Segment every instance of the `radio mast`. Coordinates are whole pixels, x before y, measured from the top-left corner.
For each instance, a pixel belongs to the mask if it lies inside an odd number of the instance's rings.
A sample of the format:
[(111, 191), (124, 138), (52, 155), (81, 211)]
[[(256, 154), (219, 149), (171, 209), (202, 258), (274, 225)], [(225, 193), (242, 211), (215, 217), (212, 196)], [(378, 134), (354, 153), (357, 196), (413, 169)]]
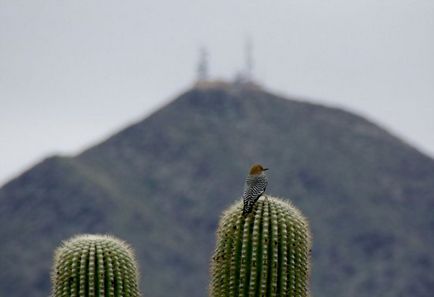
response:
[(247, 82), (251, 82), (253, 79), (253, 71), (254, 67), (253, 54), (253, 43), (250, 37), (247, 37), (245, 43), (245, 67), (244, 80)]
[(208, 58), (208, 52), (206, 48), (204, 47), (202, 47), (199, 52), (199, 60), (197, 68), (197, 80), (198, 82), (205, 81), (209, 79), (209, 75)]

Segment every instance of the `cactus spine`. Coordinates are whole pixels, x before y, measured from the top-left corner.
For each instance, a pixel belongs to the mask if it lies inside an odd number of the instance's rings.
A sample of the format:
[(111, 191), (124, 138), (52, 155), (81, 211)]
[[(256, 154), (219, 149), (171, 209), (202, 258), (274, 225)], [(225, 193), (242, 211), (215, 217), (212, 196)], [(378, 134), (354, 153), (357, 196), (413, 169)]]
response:
[(127, 244), (115, 238), (104, 235), (80, 235), (62, 243), (55, 253), (52, 277), (53, 288), (52, 297), (134, 297), (140, 296), (138, 288), (138, 274), (136, 262), (132, 251)]
[(220, 221), (217, 233), (217, 246), (212, 259), (210, 293), (210, 297), (265, 296), (287, 296), (304, 297), (309, 296), (310, 251), (311, 245), (310, 233), (308, 223), (301, 213), (292, 205), (276, 198), (269, 197), (257, 201), (252, 213), (247, 216), (242, 215), (242, 202), (238, 202), (225, 211)]

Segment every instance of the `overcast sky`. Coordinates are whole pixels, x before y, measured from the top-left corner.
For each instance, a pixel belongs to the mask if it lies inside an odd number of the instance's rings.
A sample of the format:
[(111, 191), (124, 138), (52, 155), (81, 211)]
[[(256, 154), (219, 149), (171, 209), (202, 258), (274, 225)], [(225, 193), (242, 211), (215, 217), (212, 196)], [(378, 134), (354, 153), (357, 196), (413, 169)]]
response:
[(240, 0), (199, 1), (187, 0), (165, 1), (21, 0), (0, 0), (0, 185), (50, 154), (75, 154), (155, 110), (189, 87), (194, 80), (199, 47), (207, 46), (210, 53), (210, 72), (215, 77), (231, 79), (243, 65), (243, 42), (249, 34), (254, 43), (255, 75), (267, 88), (281, 94), (301, 96), (320, 103), (341, 107), (366, 116), (430, 155), (434, 156), (434, 0), (407, 1), (399, 0), (330, 0), (268, 1)]

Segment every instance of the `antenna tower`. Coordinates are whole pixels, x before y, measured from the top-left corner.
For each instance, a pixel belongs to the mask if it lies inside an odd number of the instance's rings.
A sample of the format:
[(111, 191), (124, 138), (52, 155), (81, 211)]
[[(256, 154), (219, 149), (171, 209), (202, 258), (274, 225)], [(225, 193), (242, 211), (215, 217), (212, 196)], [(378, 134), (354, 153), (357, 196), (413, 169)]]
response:
[(208, 52), (206, 48), (204, 47), (202, 47), (199, 52), (199, 62), (197, 68), (197, 80), (200, 81), (204, 81), (208, 80), (209, 76), (208, 70), (209, 72), (208, 65)]
[(253, 43), (250, 37), (249, 36), (246, 40), (245, 45), (245, 71), (244, 78), (247, 82), (251, 82), (253, 79), (253, 70), (254, 66), (253, 55)]

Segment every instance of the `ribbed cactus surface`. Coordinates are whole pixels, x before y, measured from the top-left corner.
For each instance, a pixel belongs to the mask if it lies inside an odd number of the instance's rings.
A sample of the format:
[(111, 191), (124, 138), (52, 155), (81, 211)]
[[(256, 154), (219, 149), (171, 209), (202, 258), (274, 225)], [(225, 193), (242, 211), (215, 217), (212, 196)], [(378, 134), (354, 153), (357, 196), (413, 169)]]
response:
[(53, 271), (52, 275), (53, 287), (52, 297), (136, 297), (140, 296), (138, 288), (138, 274), (136, 262), (132, 251), (127, 244), (113, 237), (104, 235), (80, 235), (62, 243), (55, 253)]
[(217, 233), (217, 246), (212, 259), (210, 293), (210, 297), (237, 296), (284, 296), (305, 297), (309, 295), (310, 252), (311, 244), (310, 233), (307, 221), (297, 209), (289, 203), (269, 196), (267, 199), (262, 198), (256, 202), (252, 213), (246, 216), (242, 215), (242, 202), (238, 202), (225, 211), (220, 221)]

